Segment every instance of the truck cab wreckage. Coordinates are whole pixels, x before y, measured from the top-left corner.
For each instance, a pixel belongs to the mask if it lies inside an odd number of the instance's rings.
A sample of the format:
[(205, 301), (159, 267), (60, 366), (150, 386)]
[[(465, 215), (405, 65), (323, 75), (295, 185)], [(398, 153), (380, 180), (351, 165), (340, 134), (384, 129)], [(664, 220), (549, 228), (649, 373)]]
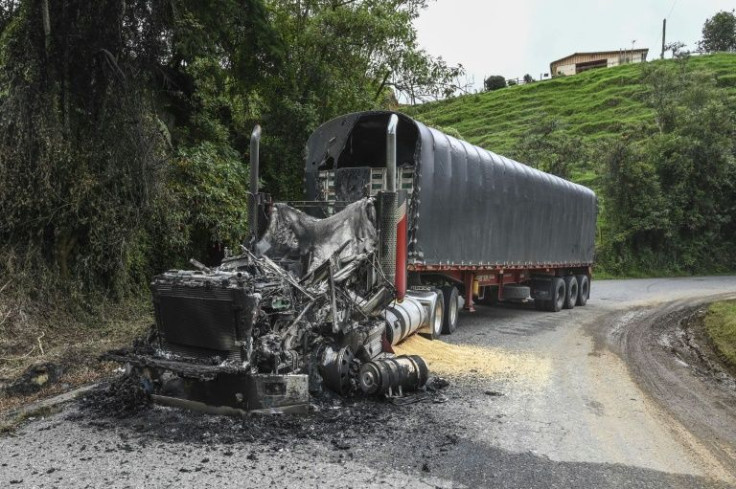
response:
[[(210, 269), (192, 259), (197, 271), (172, 270), (155, 277), (151, 285), (156, 323), (149, 337), (128, 350), (109, 351), (103, 358), (125, 364), (158, 403), (224, 414), (241, 415), (247, 412), (307, 412), (311, 396), (326, 388), (344, 396), (356, 392), (394, 396), (423, 387), (428, 378), (428, 368), (420, 356), (395, 356), (390, 347), (419, 330), (440, 332), (431, 322), (442, 321), (442, 304), (433, 293), (421, 292), (397, 302), (394, 280), (396, 273), (396, 190), (389, 190), (377, 199), (368, 196), (321, 220), (287, 205), (269, 202), (267, 197), (257, 191), (260, 130), (257, 126), (251, 137), (252, 201), (249, 214), (254, 232), (249, 246), (236, 256), (226, 256), (220, 266)], [(395, 138), (388, 143), (387, 157), (395, 162)], [(262, 216), (268, 216), (264, 234), (256, 235)], [(393, 233), (375, 223), (382, 222), (392, 226)], [(387, 130), (395, 135), (396, 124), (394, 120)]]
[(416, 332), (433, 339), (456, 330), (460, 308), (472, 311), (474, 302), (533, 301), (538, 309), (553, 311), (585, 305), (590, 292), (597, 208), (593, 191), (455, 139), (398, 113), (369, 112), (346, 115), (325, 123), (314, 132), (306, 145), (306, 201), (291, 205), (275, 203), (258, 189), (260, 126), (251, 135), (251, 201), (248, 207), (252, 236), (236, 257), (227, 253), (221, 265), (211, 269), (193, 260), (196, 271), (172, 270), (156, 277), (151, 284), (156, 322), (149, 338), (130, 349), (110, 352), (104, 358), (123, 363), (158, 403), (236, 415), (252, 412), (306, 412), (311, 396), (326, 388), (337, 393), (396, 396), (422, 388), (428, 380), (428, 366), (418, 355), (394, 356), (392, 347)]

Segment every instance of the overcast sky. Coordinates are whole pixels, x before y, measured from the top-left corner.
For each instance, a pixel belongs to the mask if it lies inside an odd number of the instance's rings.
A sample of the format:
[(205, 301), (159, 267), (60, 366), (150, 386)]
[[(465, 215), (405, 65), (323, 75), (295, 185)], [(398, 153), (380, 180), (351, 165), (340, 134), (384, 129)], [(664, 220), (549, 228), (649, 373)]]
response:
[(667, 42), (682, 41), (693, 51), (699, 39), (704, 21), (719, 11), (736, 9), (736, 0), (613, 0), (430, 0), (430, 5), (415, 22), (420, 45), (434, 56), (441, 56), (450, 64), (461, 63), (466, 69), (468, 76), (475, 79), (475, 88), (481, 88), (483, 80), (488, 75), (499, 74), (509, 78), (520, 78), (528, 72), (536, 79), (543, 73), (549, 73), (549, 62), (575, 52), (630, 49), (634, 40), (636, 48), (650, 48), (648, 60), (660, 57), (662, 20), (667, 17)]

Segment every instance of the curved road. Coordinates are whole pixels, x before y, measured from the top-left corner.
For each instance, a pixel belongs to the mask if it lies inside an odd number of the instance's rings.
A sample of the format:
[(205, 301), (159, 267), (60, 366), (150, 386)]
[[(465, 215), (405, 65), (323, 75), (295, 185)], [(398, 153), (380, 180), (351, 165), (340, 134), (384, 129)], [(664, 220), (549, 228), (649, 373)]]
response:
[(447, 342), (475, 346), (499, 367), (491, 374), (469, 368), (470, 377), (452, 380), (443, 397), (411, 405), (348, 401), (322, 405), (318, 414), (300, 418), (255, 418), (243, 421), (188, 413), (160, 407), (122, 420), (72, 404), (53, 416), (28, 423), (13, 436), (0, 438), (0, 487), (78, 488), (89, 487), (179, 487), (183, 488), (288, 487), (642, 487), (651, 488), (736, 487), (736, 388), (728, 380), (714, 381), (671, 344), (680, 334), (672, 329), (687, 311), (716, 298), (736, 297), (736, 277), (595, 281), (588, 306), (555, 314), (539, 312), (524, 306), (479, 307), (476, 313), (463, 313), (460, 328)]

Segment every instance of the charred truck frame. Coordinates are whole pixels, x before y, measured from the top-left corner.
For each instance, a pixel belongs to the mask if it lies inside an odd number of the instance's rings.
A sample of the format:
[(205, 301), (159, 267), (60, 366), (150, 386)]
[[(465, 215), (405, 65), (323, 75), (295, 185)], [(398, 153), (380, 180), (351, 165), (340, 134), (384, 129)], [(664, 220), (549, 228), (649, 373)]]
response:
[(429, 369), (419, 356), (394, 356), (391, 346), (417, 332), (433, 338), (456, 331), (461, 307), (473, 311), (475, 302), (532, 301), (540, 309), (553, 311), (585, 304), (589, 296), (597, 209), (595, 194), (589, 189), (542, 172), (443, 134), (397, 112), (362, 112), (339, 117), (320, 126), (308, 140), (305, 172), (306, 200), (289, 204), (275, 203), (258, 189), (260, 126), (251, 135), (251, 240), (236, 257), (227, 254), (221, 265), (213, 270), (193, 260), (196, 271), (172, 270), (156, 277), (151, 285), (156, 319), (150, 337), (129, 349), (110, 352), (106, 358), (124, 363), (158, 402), (223, 413), (305, 411), (311, 395), (326, 387), (340, 394), (356, 392), (397, 396), (425, 385)]

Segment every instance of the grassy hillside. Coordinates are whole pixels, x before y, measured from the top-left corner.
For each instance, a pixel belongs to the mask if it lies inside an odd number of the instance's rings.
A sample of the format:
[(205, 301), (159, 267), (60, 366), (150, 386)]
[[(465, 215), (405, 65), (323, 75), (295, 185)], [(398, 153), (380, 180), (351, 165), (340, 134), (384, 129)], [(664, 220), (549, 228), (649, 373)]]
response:
[(733, 271), (736, 258), (736, 210), (733, 205), (736, 176), (736, 54), (718, 54), (593, 70), (574, 76), (564, 77), (408, 108), (407, 112), (423, 122), (485, 148), (593, 188), (600, 198), (596, 253), (599, 269), (615, 275), (664, 275)]
[[(593, 143), (601, 139), (615, 137), (629, 130), (645, 132), (647, 127), (653, 127), (653, 112), (644, 105), (639, 95), (644, 91), (640, 83), (641, 65), (632, 64), (613, 68), (592, 70), (575, 76), (561, 77), (530, 84), (510, 87), (492, 92), (465, 96), (440, 102), (427, 104), (407, 109), (407, 112), (428, 125), (450, 131), (455, 130), (467, 141), (500, 154), (507, 154), (539, 117), (547, 116), (562, 122), (566, 131)], [(691, 57), (690, 63), (694, 69), (712, 71), (718, 79), (718, 85), (730, 91), (730, 97), (736, 100), (736, 55), (728, 54)], [(666, 60), (652, 63), (673, 63)]]

